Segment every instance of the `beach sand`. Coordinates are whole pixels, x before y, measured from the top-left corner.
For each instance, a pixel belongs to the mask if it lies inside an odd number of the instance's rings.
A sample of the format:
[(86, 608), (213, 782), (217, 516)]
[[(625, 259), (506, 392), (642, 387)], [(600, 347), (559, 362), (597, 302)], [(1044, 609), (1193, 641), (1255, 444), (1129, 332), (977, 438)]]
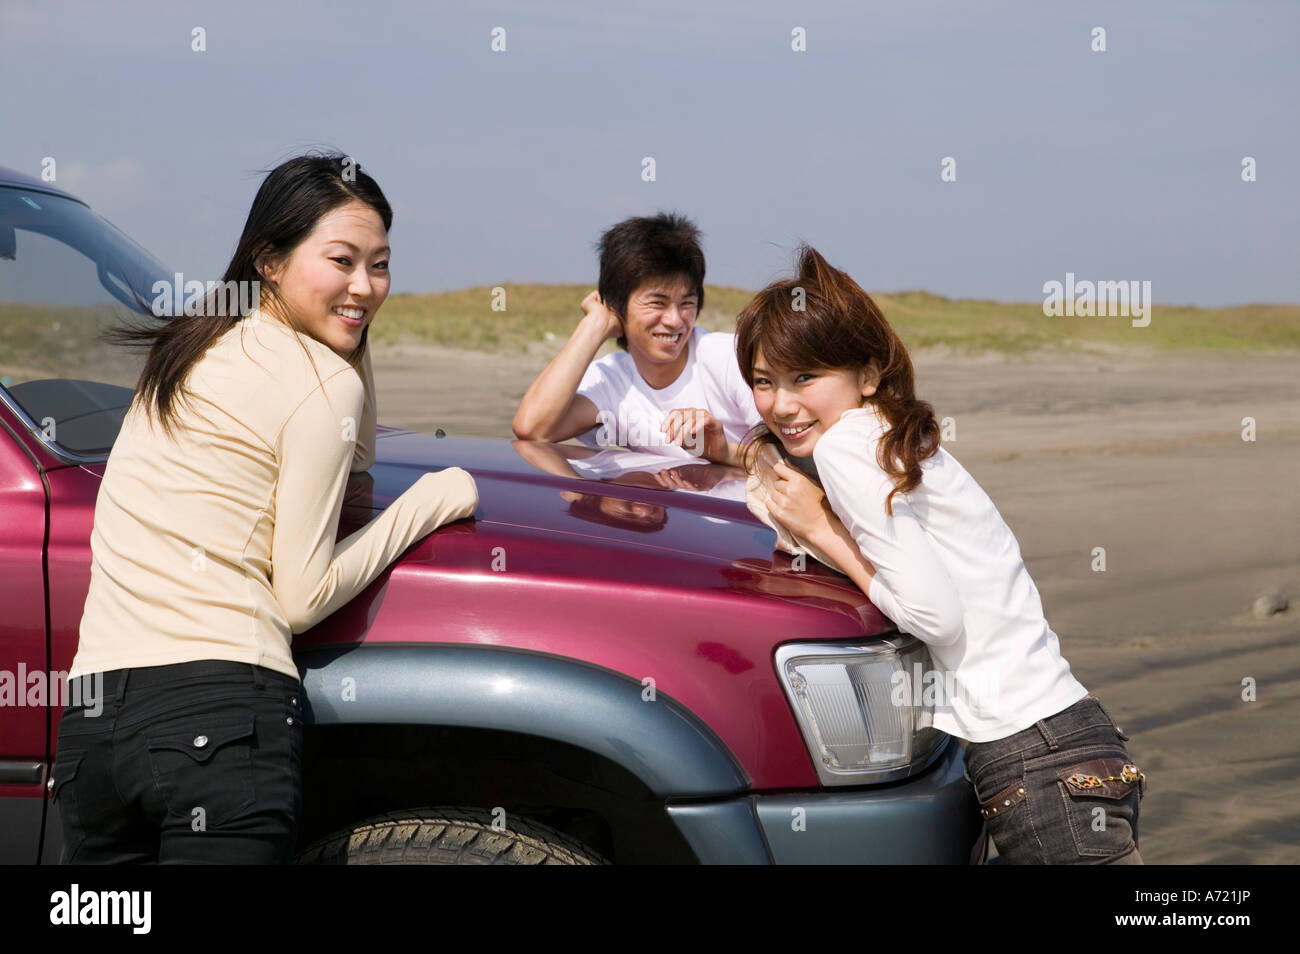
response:
[[(984, 487), (1019, 540), (1025, 562), (1042, 595), (1046, 615), (1077, 677), (1104, 703), (1131, 738), (1130, 753), (1149, 779), (1140, 820), (1140, 848), (1147, 863), (1300, 863), (1300, 750), (1300, 500), (1300, 354), (1160, 353), (1127, 349), (1111, 353), (965, 356), (935, 351), (914, 352), (918, 392), (954, 430), (945, 446)], [(422, 346), (377, 347), (374, 357), (381, 423), (421, 431), (443, 428), (449, 435), (509, 438), (511, 418), (524, 391), (559, 343), (521, 355), (493, 355)], [(1265, 593), (1280, 593), (1293, 603), (1291, 610), (1262, 619), (1251, 615), (1252, 602)], [(1243, 417), (1255, 419), (1255, 441), (1243, 440)], [(1253, 680), (1255, 701), (1243, 701), (1243, 680)], [(1104, 548), (1105, 570), (1095, 570), (1094, 548)]]

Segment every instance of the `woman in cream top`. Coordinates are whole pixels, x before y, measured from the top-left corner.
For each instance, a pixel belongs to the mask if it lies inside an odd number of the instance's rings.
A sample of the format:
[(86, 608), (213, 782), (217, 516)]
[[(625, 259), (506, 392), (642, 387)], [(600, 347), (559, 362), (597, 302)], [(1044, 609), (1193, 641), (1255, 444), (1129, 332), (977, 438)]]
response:
[(291, 635), (309, 628), (352, 599), (409, 546), (448, 521), (472, 515), (478, 498), (472, 478), (459, 467), (424, 475), (376, 519), (335, 544), (348, 474), (367, 470), (374, 460), (376, 418), (373, 377), (368, 349), (358, 372), (326, 346), (256, 311), (225, 334), (194, 367), (188, 386), (193, 396), (179, 420), (176, 440), (165, 439), (136, 403), (128, 413), (109, 460), (97, 502), (92, 538), (91, 582), (70, 677), (116, 669), (218, 659), (249, 663), (297, 677), (290, 649)]
[(107, 463), (95, 510), (90, 585), (70, 676), (94, 680), (79, 697), (102, 705), (66, 707), (60, 725), (53, 789), (63, 825), (66, 861), (83, 863), (162, 862), (290, 862), (302, 809), (300, 684), (291, 651), (292, 638), (351, 600), (412, 544), (447, 522), (471, 516), (478, 503), (473, 478), (458, 467), (424, 475), (374, 521), (336, 542), (347, 479), (374, 462), (376, 408), (367, 329), (388, 293), (390, 207), (376, 183), (345, 156), (294, 158), (271, 171), (259, 190), (223, 282), (258, 282), (260, 306), (227, 318), (210, 294), (199, 315), (168, 317), (160, 328), (126, 329), (109, 337), (149, 348), (149, 357)]

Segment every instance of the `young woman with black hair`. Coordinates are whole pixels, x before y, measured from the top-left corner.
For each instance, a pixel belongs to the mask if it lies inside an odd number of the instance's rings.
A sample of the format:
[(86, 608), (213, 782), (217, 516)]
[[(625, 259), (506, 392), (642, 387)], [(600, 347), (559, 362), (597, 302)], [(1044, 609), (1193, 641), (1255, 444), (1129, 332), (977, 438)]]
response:
[(424, 475), (372, 522), (341, 541), (336, 538), (347, 479), (374, 463), (376, 412), (367, 331), (388, 294), (391, 208), (375, 181), (344, 156), (303, 156), (275, 167), (259, 188), (223, 283), (257, 283), (259, 304), (246, 314), (227, 314), (213, 292), (199, 315), (167, 317), (160, 325), (118, 328), (113, 340), (150, 349), (134, 397), (108, 461), (95, 509), (90, 586), (70, 678), (102, 680), (101, 712), (69, 705), (60, 722), (53, 786), (69, 863), (283, 863), (291, 861), (301, 814), (302, 707), (299, 676), (291, 652), (291, 638), (347, 603), (414, 542), (445, 523), (472, 515), (478, 502), (474, 481), (458, 467)]

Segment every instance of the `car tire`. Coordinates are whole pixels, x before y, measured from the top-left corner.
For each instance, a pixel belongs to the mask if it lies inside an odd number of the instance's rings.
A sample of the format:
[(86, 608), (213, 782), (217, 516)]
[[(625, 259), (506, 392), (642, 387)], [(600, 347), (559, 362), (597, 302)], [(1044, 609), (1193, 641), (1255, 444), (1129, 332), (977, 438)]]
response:
[(576, 865), (607, 864), (606, 860), (576, 840), (548, 826), (519, 817), (510, 817), (506, 829), (494, 824), (493, 814), (483, 809), (442, 807), (399, 811), (376, 816), (320, 839), (298, 855), (297, 864), (398, 865), (449, 865), (472, 864), (501, 865)]

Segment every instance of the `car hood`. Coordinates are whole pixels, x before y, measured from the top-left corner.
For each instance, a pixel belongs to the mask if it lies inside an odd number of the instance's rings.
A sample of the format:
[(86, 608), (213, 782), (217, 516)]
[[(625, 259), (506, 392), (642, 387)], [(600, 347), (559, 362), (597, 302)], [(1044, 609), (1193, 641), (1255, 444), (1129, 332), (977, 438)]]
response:
[[(474, 520), (485, 525), (507, 525), (615, 541), (654, 550), (674, 551), (723, 560), (774, 557), (775, 533), (753, 516), (745, 504), (744, 474), (737, 469), (680, 459), (618, 451), (612, 467), (590, 471), (581, 468), (594, 457), (564, 457), (583, 452), (583, 448), (534, 442), (442, 437), (381, 428), (377, 445), (377, 460), (359, 486), (349, 486), (349, 522), (371, 520), (426, 472), (456, 466), (473, 474), (481, 498)], [(660, 486), (653, 475), (660, 470), (681, 468), (707, 489), (701, 491)], [(841, 574), (830, 574), (830, 581), (851, 590), (857, 589)]]
[[(747, 511), (742, 473), (729, 468), (532, 442), (439, 437), (383, 429), (378, 436), (374, 466), (350, 479), (341, 534), (372, 520), (426, 472), (458, 465), (474, 476), (480, 499), (474, 518), (444, 526), (412, 548), (368, 590), (320, 626), (294, 637), (300, 660), (312, 651), (349, 651), (361, 641), (373, 647), (429, 643), (483, 646), (573, 660), (623, 675), (640, 692), (650, 681), (716, 732), (759, 788), (782, 788), (817, 785), (809, 754), (773, 668), (775, 647), (788, 642), (856, 641), (895, 631), (894, 626), (849, 579), (808, 559), (805, 565), (774, 549), (776, 534)], [(694, 481), (711, 486), (708, 493), (661, 488), (653, 475), (663, 467), (689, 468)]]
[[(366, 473), (351, 476), (339, 536), (351, 532), (379, 514), (426, 472), (457, 466), (467, 470), (475, 479), (480, 501), (473, 521), (477, 533), (512, 539), (520, 534), (563, 542), (567, 550), (605, 551), (608, 558), (625, 560), (632, 551), (641, 566), (686, 562), (696, 566), (712, 564), (757, 575), (757, 589), (784, 599), (823, 605), (829, 602), (859, 618), (867, 634), (889, 631), (893, 626), (849, 579), (809, 558), (796, 564), (788, 554), (775, 550), (776, 534), (752, 515), (745, 504), (744, 474), (736, 469), (616, 450), (609, 455), (574, 446), (503, 440), (443, 437), (381, 427), (376, 444), (376, 462)], [(710, 489), (702, 492), (658, 486), (653, 474), (664, 467), (682, 470)], [(592, 471), (582, 469), (594, 460), (601, 465)]]
[[(743, 481), (726, 487), (737, 471), (678, 460), (711, 487), (711, 495), (654, 486), (653, 470), (664, 462), (618, 458), (603, 478), (584, 477), (571, 465), (597, 459), (579, 447), (481, 439), (447, 438), (380, 428), (372, 468), (350, 476), (338, 530), (341, 539), (379, 515), (424, 473), (459, 466), (474, 476), (480, 499), (474, 518), (454, 522), (421, 539), (344, 607), (292, 640), (296, 658), (307, 668), (363, 646), (378, 650), (404, 645), (470, 645), (568, 659), (623, 675), (639, 693), (650, 681), (716, 732), (758, 788), (816, 787), (817, 775), (773, 668), (775, 646), (791, 642), (857, 641), (897, 630), (848, 578), (808, 560), (803, 567), (774, 548), (776, 534), (750, 514), (743, 500)], [(81, 468), (102, 478), (103, 464)], [(88, 487), (82, 497), (89, 508), (96, 497)]]

